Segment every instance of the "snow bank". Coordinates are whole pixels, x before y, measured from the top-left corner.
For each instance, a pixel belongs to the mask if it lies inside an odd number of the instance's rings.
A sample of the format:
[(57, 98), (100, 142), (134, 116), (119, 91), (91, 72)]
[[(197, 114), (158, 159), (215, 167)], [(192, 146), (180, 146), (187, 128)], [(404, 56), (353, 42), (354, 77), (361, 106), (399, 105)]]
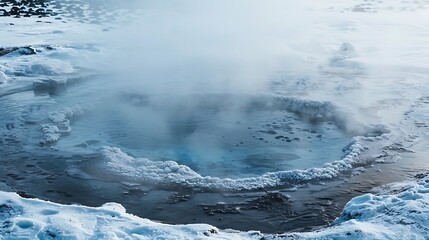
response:
[(24, 199), (13, 193), (0, 192), (0, 220), (2, 223), (0, 230), (1, 239), (110, 239), (227, 239), (257, 239), (251, 235), (259, 233), (243, 233), (235, 231), (220, 231), (216, 228), (212, 226), (204, 224), (188, 225), (179, 225), (173, 226), (154, 222), (147, 219), (142, 219), (130, 214), (126, 213), (124, 208), (120, 204), (112, 203), (107, 203), (100, 207), (94, 208), (74, 205), (68, 206), (57, 204), (36, 199)]
[(365, 149), (361, 141), (369, 138), (357, 137), (354, 140), (345, 150), (346, 155), (343, 159), (329, 163), (320, 168), (311, 168), (303, 170), (298, 169), (274, 172), (270, 172), (257, 177), (244, 178), (238, 179), (212, 177), (210, 176), (202, 176), (185, 165), (180, 165), (173, 161), (153, 161), (143, 158), (134, 158), (121, 151), (121, 149), (114, 147), (103, 147), (100, 149), (102, 160), (100, 164), (100, 168), (105, 168), (110, 172), (116, 175), (129, 178), (135, 181), (145, 181), (153, 184), (168, 185), (168, 186), (175, 185), (201, 189), (220, 190), (235, 191), (260, 189), (284, 185), (287, 183), (300, 183), (312, 181), (319, 181), (328, 180), (337, 177), (341, 172), (352, 169), (354, 165), (364, 163), (367, 158), (361, 159), (360, 156)]
[(299, 239), (345, 239), (343, 238), (358, 239), (427, 239), (429, 235), (429, 210), (427, 206), (429, 205), (429, 177), (427, 176), (415, 182), (397, 183), (389, 186), (377, 195), (371, 194), (367, 194), (353, 198), (350, 202), (347, 203), (340, 217), (329, 227), (314, 232), (304, 233), (288, 234), (287, 237)]
[(230, 230), (220, 230), (215, 227), (205, 224), (175, 225), (162, 224), (128, 214), (120, 204), (108, 203), (96, 208), (73, 205), (67, 206), (35, 199), (25, 199), (20, 197), (15, 193), (0, 192), (0, 219), (2, 226), (0, 233), (4, 239), (28, 238), (33, 239), (155, 239), (427, 239), (429, 232), (429, 211), (427, 207), (429, 203), (429, 177), (427, 176), (417, 181), (393, 184), (382, 191), (378, 195), (366, 194), (352, 199), (345, 207), (340, 217), (330, 226), (312, 232), (265, 235), (255, 231), (251, 232), (242, 232)]

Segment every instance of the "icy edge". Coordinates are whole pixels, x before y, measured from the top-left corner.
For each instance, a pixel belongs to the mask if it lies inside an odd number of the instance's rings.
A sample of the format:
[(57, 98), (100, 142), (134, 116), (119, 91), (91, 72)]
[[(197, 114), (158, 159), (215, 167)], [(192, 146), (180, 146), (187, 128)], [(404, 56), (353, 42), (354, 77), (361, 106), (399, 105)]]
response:
[(102, 160), (100, 167), (105, 167), (109, 171), (120, 176), (129, 178), (135, 181), (145, 181), (153, 184), (166, 185), (178, 185), (195, 189), (217, 190), (230, 191), (250, 190), (267, 188), (290, 184), (307, 182), (312, 181), (322, 181), (332, 179), (336, 177), (342, 172), (352, 169), (354, 165), (366, 163), (367, 159), (361, 159), (360, 156), (365, 149), (362, 142), (364, 140), (379, 138), (380, 139), (387, 138), (387, 133), (386, 135), (375, 137), (355, 137), (352, 143), (347, 146), (345, 150), (346, 154), (343, 159), (326, 164), (320, 168), (311, 168), (303, 170), (290, 170), (266, 173), (258, 177), (254, 177), (237, 179), (202, 176), (185, 165), (181, 165), (173, 161), (153, 161), (143, 158), (134, 158), (121, 151), (121, 149), (114, 147), (105, 146), (100, 149)]
[(353, 198), (345, 207), (340, 217), (330, 226), (312, 232), (265, 235), (257, 231), (243, 232), (231, 230), (220, 230), (215, 227), (205, 224), (175, 225), (168, 225), (137, 217), (128, 213), (120, 204), (108, 203), (96, 208), (74, 205), (62, 205), (36, 199), (26, 199), (19, 196), (15, 193), (0, 192), (0, 219), (3, 223), (0, 233), (3, 238), (13, 239), (24, 237), (35, 239), (44, 239), (49, 237), (65, 239), (181, 239), (426, 239), (429, 233), (429, 178), (427, 175), (419, 180), (389, 185), (381, 194), (367, 194)]

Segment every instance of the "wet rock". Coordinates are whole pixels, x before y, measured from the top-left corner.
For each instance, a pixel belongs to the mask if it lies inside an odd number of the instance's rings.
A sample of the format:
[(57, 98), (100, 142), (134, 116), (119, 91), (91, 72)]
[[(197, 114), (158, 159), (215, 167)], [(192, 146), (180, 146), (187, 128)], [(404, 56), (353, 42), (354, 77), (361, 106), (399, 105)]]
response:
[(36, 49), (32, 47), (28, 46), (25, 47), (21, 47), (16, 50), (16, 51), (20, 53), (18, 54), (25, 55), (33, 55), (37, 53)]
[(17, 191), (17, 194), (22, 197), (25, 198), (38, 198), (33, 195), (26, 193), (28, 192), (21, 191)]
[[(23, 47), (12, 47), (0, 48), (0, 57), (11, 53), (16, 52), (21, 55), (33, 55), (37, 53), (37, 52), (35, 48), (30, 46), (27, 46)], [(11, 25), (13, 25), (12, 23)]]
[(65, 197), (71, 197), (73, 196), (69, 193), (65, 191), (59, 190), (48, 190), (47, 193), (52, 193), (61, 195)]
[(287, 205), (288, 205), (290, 201), (290, 196), (275, 192), (270, 192), (254, 200), (249, 201), (247, 204), (248, 204), (250, 208), (259, 209), (271, 210), (274, 208), (282, 208)]
[(217, 234), (219, 232), (215, 229), (210, 229), (206, 231), (205, 230), (204, 235), (208, 237), (214, 234)]
[(125, 193), (124, 191), (124, 195), (131, 195), (138, 196), (142, 196), (147, 194), (147, 191), (144, 190), (139, 188), (131, 188), (133, 189), (128, 189)]
[(249, 210), (274, 211), (283, 212), (287, 214), (291, 214), (290, 205), (290, 196), (275, 192), (269, 192), (255, 199), (241, 203), (228, 203), (220, 202), (216, 204), (212, 205), (203, 205), (203, 209), (206, 214), (210, 216), (214, 216), (216, 214), (241, 214), (242, 211)]
[(7, 48), (0, 48), (0, 57), (15, 51), (19, 48), (16, 47), (11, 47)]
[(259, 132), (267, 134), (273, 135), (277, 134), (277, 132), (273, 130), (269, 130), (265, 131), (259, 131)]
[(203, 210), (207, 215), (212, 216), (216, 213), (221, 214), (237, 214), (241, 213), (240, 208), (240, 204), (227, 204), (222, 202), (214, 205), (208, 205), (204, 206)]
[(1, 204), (0, 207), (0, 219), (4, 220), (9, 218), (19, 213), (20, 212), (16, 210), (18, 209), (14, 209), (12, 205), (8, 204)]
[(175, 204), (180, 202), (184, 202), (189, 200), (192, 199), (193, 195), (191, 194), (190, 194), (177, 193), (172, 195), (168, 198), (167, 203), (171, 204)]
[(429, 175), (429, 171), (428, 173), (419, 173), (415, 175), (415, 178), (421, 179), (424, 178)]

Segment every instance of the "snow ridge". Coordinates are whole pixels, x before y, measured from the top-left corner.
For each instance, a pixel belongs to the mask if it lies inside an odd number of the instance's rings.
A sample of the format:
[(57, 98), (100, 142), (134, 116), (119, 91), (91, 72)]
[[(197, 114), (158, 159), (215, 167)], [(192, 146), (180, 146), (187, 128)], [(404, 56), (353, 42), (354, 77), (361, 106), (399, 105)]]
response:
[(178, 185), (183, 187), (187, 187), (201, 189), (230, 191), (251, 190), (267, 188), (280, 186), (286, 184), (302, 183), (312, 181), (322, 181), (335, 178), (343, 172), (352, 169), (354, 165), (365, 163), (366, 159), (361, 159), (360, 156), (365, 149), (362, 141), (366, 139), (372, 139), (375, 137), (355, 137), (353, 142), (346, 148), (346, 155), (343, 159), (335, 161), (319, 168), (311, 168), (302, 170), (298, 169), (274, 172), (270, 172), (257, 177), (253, 177), (237, 179), (202, 176), (185, 165), (180, 165), (176, 162), (172, 161), (154, 161), (144, 158), (135, 158), (130, 156), (123, 152), (119, 148), (104, 146), (100, 150), (102, 162), (100, 166), (115, 174), (137, 181), (145, 181), (153, 184), (170, 186)]

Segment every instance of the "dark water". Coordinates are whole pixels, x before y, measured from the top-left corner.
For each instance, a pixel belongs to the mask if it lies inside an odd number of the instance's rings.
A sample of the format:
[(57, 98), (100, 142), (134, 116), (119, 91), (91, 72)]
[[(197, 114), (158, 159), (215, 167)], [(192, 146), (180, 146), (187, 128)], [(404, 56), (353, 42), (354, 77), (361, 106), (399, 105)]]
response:
[[(241, 230), (258, 230), (271, 233), (298, 230), (309, 230), (314, 227), (326, 225), (333, 221), (340, 213), (345, 203), (353, 197), (369, 192), (374, 187), (392, 182), (411, 178), (418, 173), (426, 171), (429, 166), (424, 156), (418, 156), (414, 153), (403, 153), (401, 161), (370, 166), (366, 166), (365, 171), (352, 173), (339, 178), (333, 181), (322, 183), (311, 183), (293, 187), (250, 192), (196, 192), (191, 189), (167, 189), (163, 190), (143, 185), (108, 181), (101, 179), (82, 179), (82, 177), (71, 177), (67, 172), (71, 164), (77, 164), (81, 161), (88, 161), (95, 160), (96, 156), (81, 156), (64, 153), (52, 154), (28, 154), (24, 153), (2, 156), (2, 167), (0, 171), (1, 179), (15, 191), (26, 197), (34, 197), (67, 204), (75, 203), (92, 206), (99, 206), (107, 202), (118, 202), (124, 205), (128, 212), (147, 218), (173, 224), (206, 223), (222, 228), (231, 228)], [(417, 148), (428, 148), (423, 143)]]
[[(100, 162), (100, 156), (96, 154), (69, 152), (52, 147), (38, 147), (24, 144), (30, 141), (24, 136), (36, 136), (37, 129), (32, 129), (33, 124), (7, 124), (7, 117), (2, 117), (3, 131), (2, 142), (0, 177), (7, 187), (26, 197), (34, 197), (67, 204), (75, 203), (92, 206), (99, 206), (107, 202), (118, 202), (124, 205), (128, 212), (147, 218), (173, 224), (185, 223), (208, 223), (221, 228), (231, 228), (241, 230), (258, 230), (269, 233), (311, 229), (328, 224), (338, 216), (346, 202), (355, 196), (370, 192), (372, 188), (388, 183), (411, 178), (415, 175), (428, 169), (426, 154), (429, 145), (425, 138), (410, 147), (399, 143), (383, 147), (381, 162), (369, 164), (345, 173), (336, 179), (326, 182), (313, 182), (297, 185), (287, 185), (274, 189), (246, 192), (202, 192), (198, 190), (146, 184), (135, 182), (127, 182), (111, 176), (108, 171), (97, 169), (87, 169), (85, 174), (85, 166), (92, 166), (91, 162)], [(405, 121), (409, 121), (418, 128), (425, 128), (424, 122), (428, 119), (424, 112), (429, 105), (423, 97), (418, 107), (405, 116)], [(0, 104), (5, 107), (16, 99), (24, 102), (28, 99), (30, 107), (35, 98), (33, 94), (28, 92), (13, 95), (1, 99)], [(20, 116), (19, 112), (9, 107), (9, 120)], [(40, 96), (38, 101), (45, 100), (50, 96)], [(398, 153), (401, 159), (397, 159)]]

